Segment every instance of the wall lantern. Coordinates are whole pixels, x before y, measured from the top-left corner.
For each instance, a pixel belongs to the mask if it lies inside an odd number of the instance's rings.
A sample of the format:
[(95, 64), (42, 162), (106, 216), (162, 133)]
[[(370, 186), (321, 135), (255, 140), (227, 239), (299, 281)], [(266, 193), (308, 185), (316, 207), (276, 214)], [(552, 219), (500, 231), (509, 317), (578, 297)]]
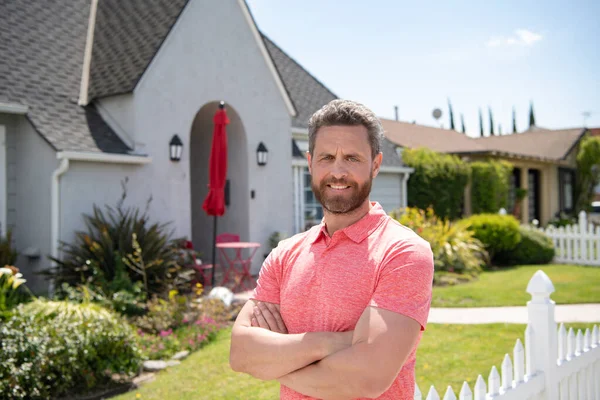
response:
[(257, 149), (257, 162), (259, 166), (264, 166), (267, 164), (268, 156), (268, 151), (266, 147), (263, 142), (260, 142)]
[(169, 144), (170, 152), (170, 157), (171, 161), (180, 161), (181, 159), (182, 152), (183, 148), (183, 144), (181, 140), (177, 134), (174, 134)]

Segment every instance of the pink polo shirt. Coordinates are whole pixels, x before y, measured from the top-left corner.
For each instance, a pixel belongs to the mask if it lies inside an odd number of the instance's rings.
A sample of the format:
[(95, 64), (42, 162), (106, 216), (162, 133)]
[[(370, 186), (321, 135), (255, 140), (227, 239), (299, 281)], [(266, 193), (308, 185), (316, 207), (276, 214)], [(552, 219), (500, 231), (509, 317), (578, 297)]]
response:
[[(374, 202), (370, 211), (362, 218), (352, 225), (336, 232), (330, 238), (323, 223), (283, 241), (271, 253), (262, 266), (253, 299), (280, 304), (280, 313), (290, 333), (325, 331), (339, 332), (353, 330), (366, 307), (373, 306), (402, 314), (414, 319), (425, 329), (430, 306), (434, 265), (430, 245), (411, 230), (403, 226), (388, 216), (378, 203)], [(392, 386), (378, 399), (413, 399), (415, 383), (414, 371), (416, 356), (416, 345)], [(279, 397), (284, 400), (311, 399), (282, 385)]]

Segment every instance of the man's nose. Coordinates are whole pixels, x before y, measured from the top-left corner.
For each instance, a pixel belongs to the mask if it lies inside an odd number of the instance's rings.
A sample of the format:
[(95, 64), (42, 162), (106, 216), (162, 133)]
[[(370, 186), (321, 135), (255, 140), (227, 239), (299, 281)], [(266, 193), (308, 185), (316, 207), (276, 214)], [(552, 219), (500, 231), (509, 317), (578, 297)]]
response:
[(343, 177), (347, 176), (347, 169), (345, 163), (340, 159), (336, 159), (332, 166), (331, 174), (334, 178), (339, 179), (343, 178)]

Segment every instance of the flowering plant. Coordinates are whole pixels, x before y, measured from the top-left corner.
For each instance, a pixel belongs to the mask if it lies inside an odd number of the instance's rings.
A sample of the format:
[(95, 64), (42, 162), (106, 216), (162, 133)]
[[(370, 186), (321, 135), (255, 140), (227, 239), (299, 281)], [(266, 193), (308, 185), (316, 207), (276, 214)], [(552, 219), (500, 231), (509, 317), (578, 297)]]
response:
[(20, 295), (19, 297), (18, 288), (27, 281), (21, 277), (23, 276), (16, 267), (7, 265), (0, 269), (0, 315), (3, 314), (15, 306), (20, 302)]

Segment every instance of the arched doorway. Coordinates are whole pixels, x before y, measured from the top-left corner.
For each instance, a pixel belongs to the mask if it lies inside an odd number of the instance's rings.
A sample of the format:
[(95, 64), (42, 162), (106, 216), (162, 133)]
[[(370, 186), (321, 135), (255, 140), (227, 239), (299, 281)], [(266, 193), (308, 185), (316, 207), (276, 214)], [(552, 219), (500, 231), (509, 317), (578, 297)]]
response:
[[(202, 253), (201, 257), (204, 263), (212, 263), (213, 216), (207, 216), (201, 206), (208, 193), (209, 171), (208, 167), (213, 133), (213, 117), (218, 108), (219, 102), (215, 101), (206, 104), (200, 108), (192, 124), (190, 135), (190, 173), (191, 195), (192, 241), (196, 250)], [(240, 117), (234, 108), (226, 103), (226, 110), (230, 122), (227, 126), (228, 152), (228, 161), (227, 178), (229, 182), (229, 203), (226, 207), (225, 215), (218, 218), (217, 234), (226, 232), (240, 235), (241, 240), (249, 240), (249, 198), (247, 140), (245, 131)]]

